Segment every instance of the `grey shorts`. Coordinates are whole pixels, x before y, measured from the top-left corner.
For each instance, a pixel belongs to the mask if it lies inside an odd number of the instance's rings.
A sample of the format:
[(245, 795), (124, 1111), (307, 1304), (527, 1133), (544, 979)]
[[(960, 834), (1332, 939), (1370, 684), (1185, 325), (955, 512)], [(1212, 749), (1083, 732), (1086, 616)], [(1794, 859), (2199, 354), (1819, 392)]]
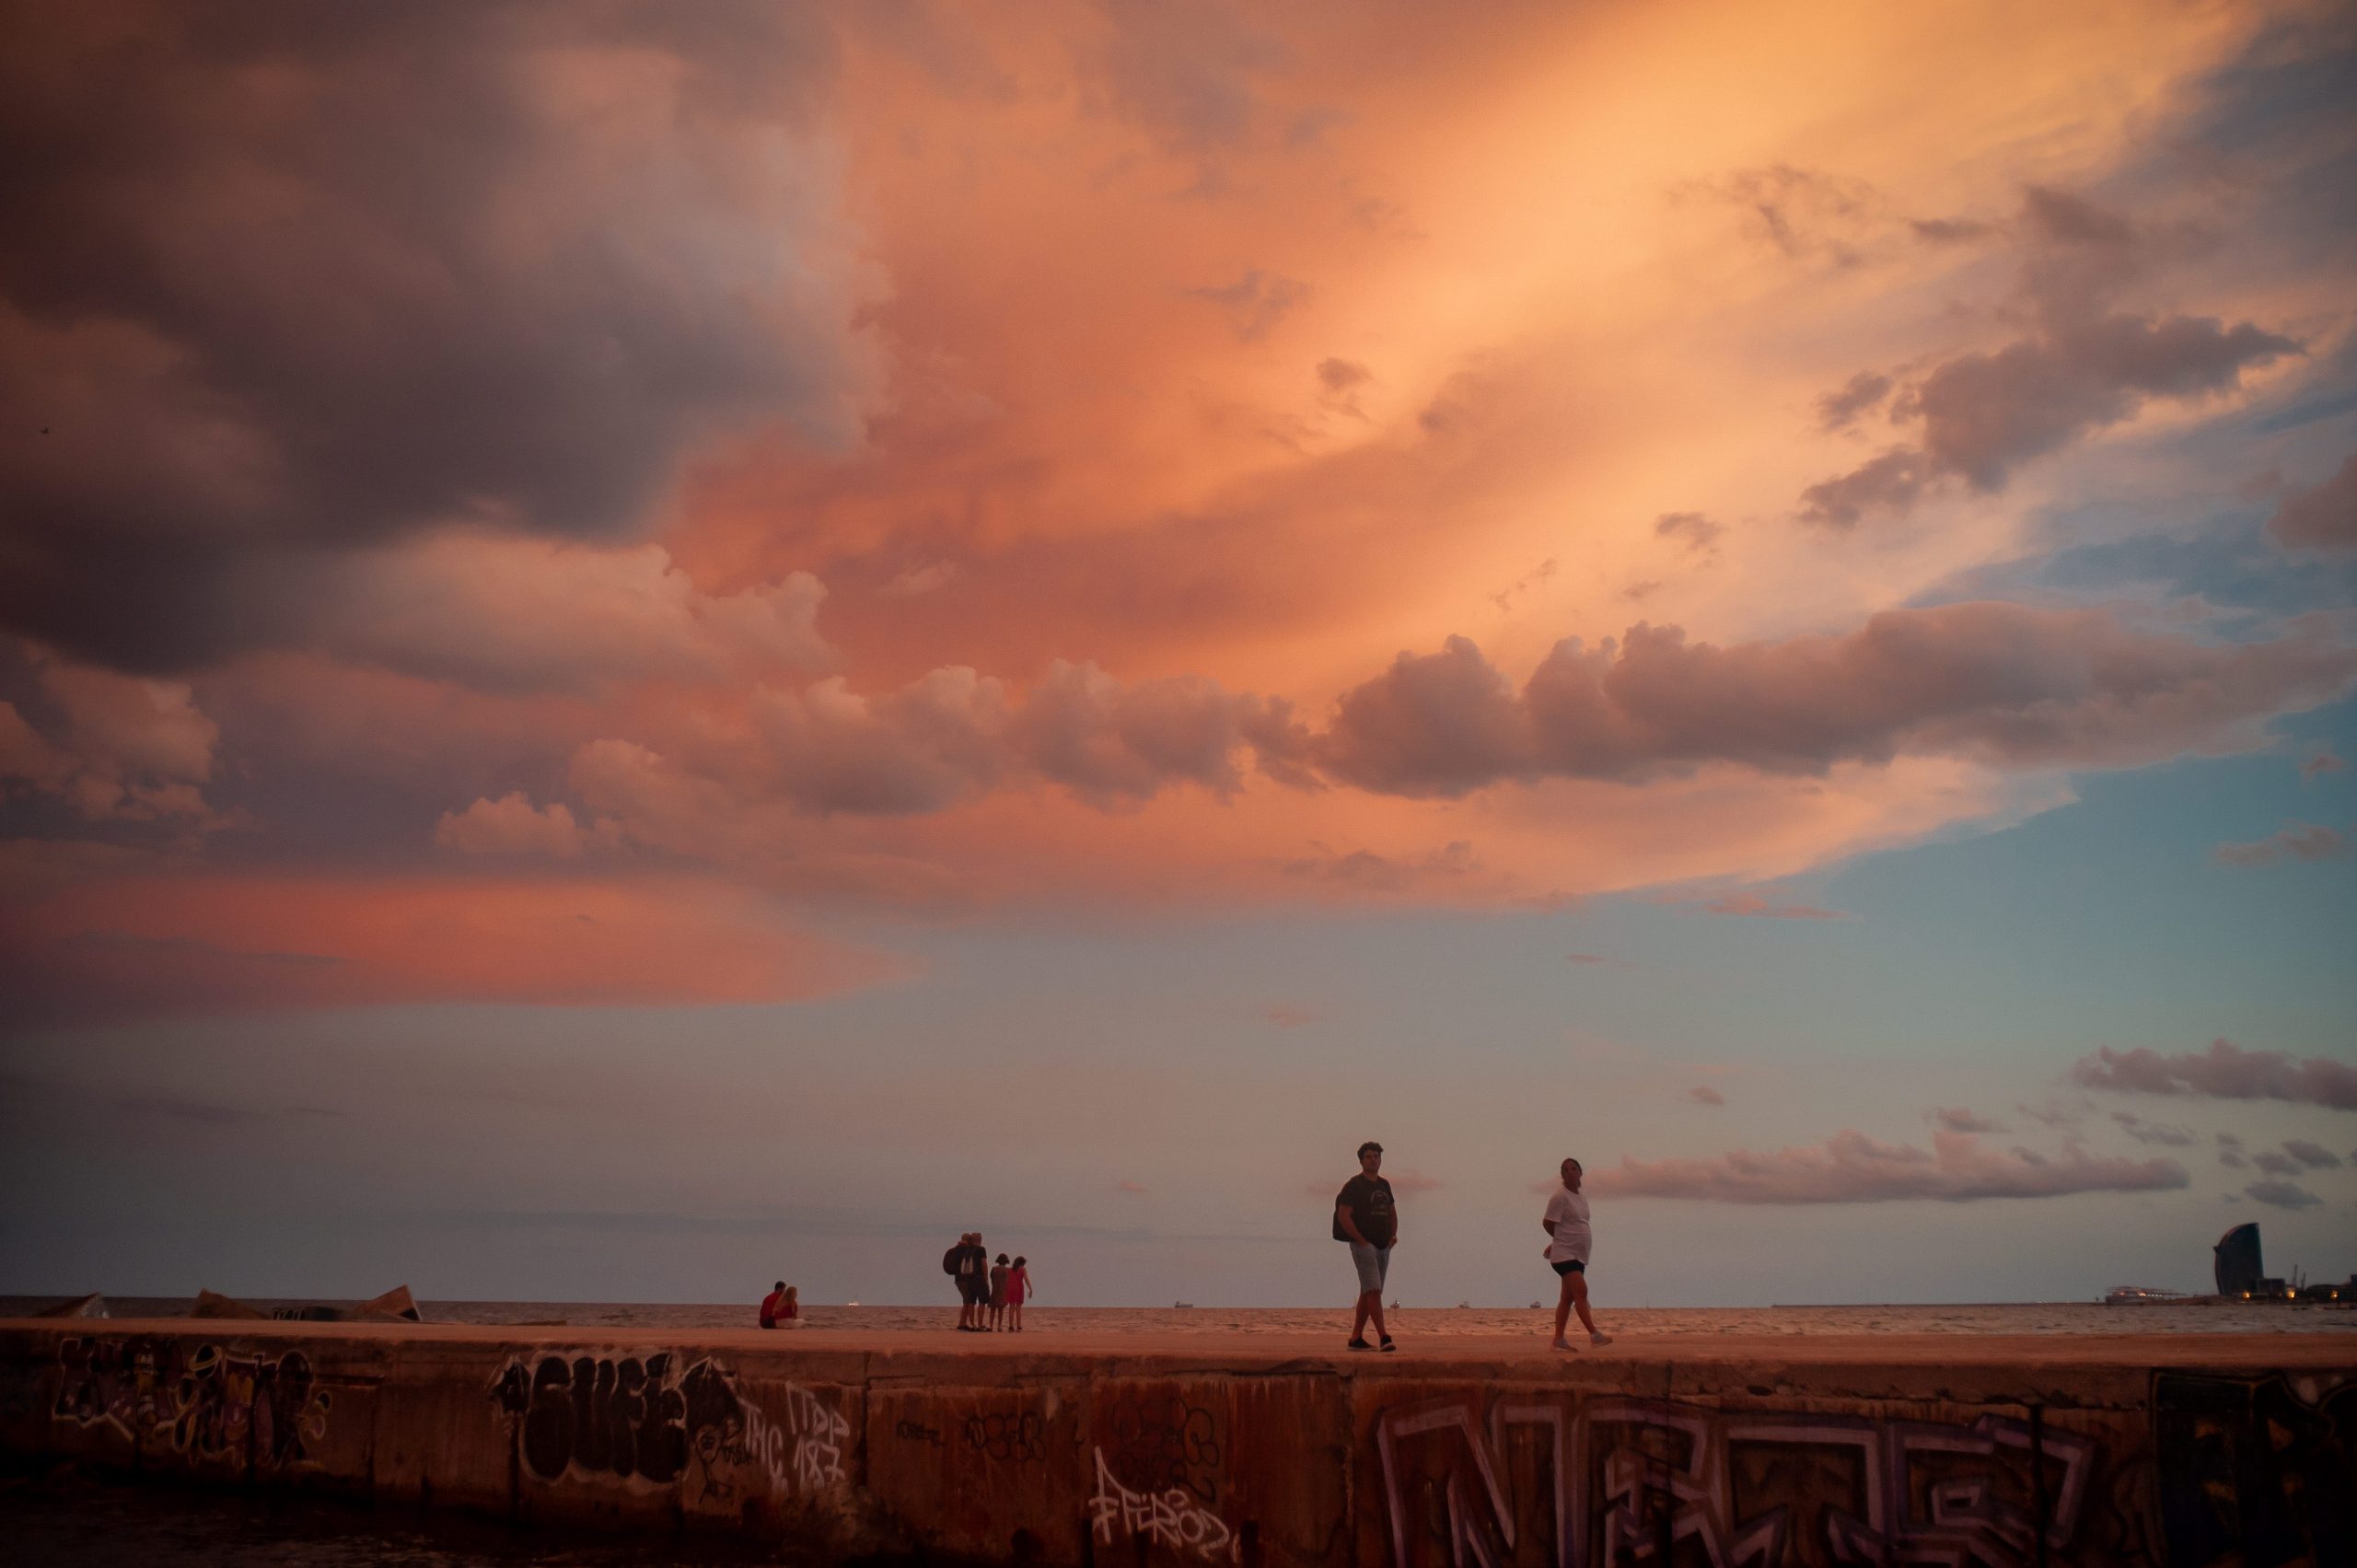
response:
[(1348, 1246), (1362, 1292), (1380, 1292), (1385, 1285), (1391, 1249), (1388, 1245), (1379, 1248), (1352, 1241)]

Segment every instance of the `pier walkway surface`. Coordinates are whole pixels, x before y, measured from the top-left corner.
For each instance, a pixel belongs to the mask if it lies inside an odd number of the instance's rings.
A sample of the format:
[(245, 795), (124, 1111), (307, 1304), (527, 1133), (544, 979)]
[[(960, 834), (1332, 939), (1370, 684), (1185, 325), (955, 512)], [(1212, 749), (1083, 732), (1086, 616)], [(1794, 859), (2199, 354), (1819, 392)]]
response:
[(1435, 1336), (1389, 1355), (1345, 1352), (1329, 1336), (924, 1332), (290, 1323), (174, 1319), (0, 1321), (0, 1453), (17, 1468), (66, 1462), (231, 1484), (310, 1490), (394, 1506), (465, 1509), (515, 1520), (751, 1537), (836, 1562), (875, 1558), (1055, 1564), (1458, 1564), (2345, 1563), (2357, 1562), (2357, 1334), (1679, 1336), (1556, 1353), (1538, 1337)]

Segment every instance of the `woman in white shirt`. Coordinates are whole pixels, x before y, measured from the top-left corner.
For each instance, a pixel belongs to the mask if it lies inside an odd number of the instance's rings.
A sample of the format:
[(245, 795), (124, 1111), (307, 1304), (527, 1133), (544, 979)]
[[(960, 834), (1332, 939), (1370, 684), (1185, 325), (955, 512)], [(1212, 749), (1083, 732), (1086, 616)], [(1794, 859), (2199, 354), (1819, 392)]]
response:
[(1588, 1331), (1591, 1345), (1601, 1346), (1611, 1342), (1611, 1337), (1598, 1330), (1590, 1313), (1585, 1273), (1592, 1240), (1588, 1201), (1580, 1191), (1584, 1169), (1576, 1159), (1567, 1157), (1561, 1163), (1562, 1185), (1550, 1197), (1542, 1224), (1550, 1239), (1543, 1253), (1561, 1280), (1561, 1293), (1555, 1313), (1552, 1348), (1568, 1351), (1574, 1348), (1564, 1338), (1568, 1319), (1573, 1310)]

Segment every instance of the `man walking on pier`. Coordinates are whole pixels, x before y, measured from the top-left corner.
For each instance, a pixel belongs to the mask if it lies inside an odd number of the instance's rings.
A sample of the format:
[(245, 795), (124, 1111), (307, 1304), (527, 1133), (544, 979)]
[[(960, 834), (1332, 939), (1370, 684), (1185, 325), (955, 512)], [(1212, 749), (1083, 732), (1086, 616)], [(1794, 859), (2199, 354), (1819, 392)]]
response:
[(1378, 1175), (1384, 1150), (1371, 1140), (1358, 1148), (1361, 1173), (1352, 1179), (1337, 1195), (1332, 1237), (1348, 1243), (1359, 1284), (1349, 1349), (1364, 1351), (1375, 1348), (1364, 1338), (1364, 1330), (1371, 1319), (1383, 1353), (1397, 1349), (1385, 1326), (1382, 1299), (1390, 1253), (1398, 1233), (1396, 1203), (1391, 1185)]
[(1591, 1345), (1600, 1346), (1610, 1343), (1612, 1338), (1598, 1330), (1590, 1313), (1585, 1271), (1592, 1245), (1589, 1203), (1581, 1191), (1584, 1170), (1577, 1159), (1567, 1157), (1561, 1164), (1561, 1187), (1551, 1194), (1542, 1224), (1550, 1239), (1543, 1254), (1561, 1279), (1561, 1291), (1555, 1313), (1552, 1348), (1568, 1351), (1573, 1348), (1564, 1338), (1568, 1318), (1574, 1310), (1588, 1333)]

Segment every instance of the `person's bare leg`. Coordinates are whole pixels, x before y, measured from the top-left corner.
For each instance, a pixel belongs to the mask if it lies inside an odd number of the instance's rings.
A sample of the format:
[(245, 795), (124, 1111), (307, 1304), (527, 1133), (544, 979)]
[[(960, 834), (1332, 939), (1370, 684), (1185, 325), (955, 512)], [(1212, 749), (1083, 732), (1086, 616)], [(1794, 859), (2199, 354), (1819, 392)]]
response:
[(1364, 1292), (1355, 1299), (1353, 1318), (1351, 1339), (1354, 1342), (1363, 1340), (1369, 1317), (1371, 1302), (1379, 1305), (1379, 1292)]
[(1376, 1331), (1378, 1343), (1388, 1337), (1383, 1314), (1382, 1294), (1379, 1288), (1367, 1294), (1368, 1314)]
[(1565, 1338), (1565, 1329), (1573, 1306), (1575, 1289), (1574, 1281), (1580, 1277), (1575, 1273), (1566, 1273), (1560, 1278), (1559, 1301), (1555, 1309), (1552, 1344), (1555, 1348), (1571, 1349)]
[(1566, 1283), (1573, 1283), (1572, 1301), (1580, 1320), (1593, 1339), (1602, 1334), (1596, 1324), (1589, 1308), (1588, 1288), (1583, 1272), (1575, 1272), (1566, 1277)]

